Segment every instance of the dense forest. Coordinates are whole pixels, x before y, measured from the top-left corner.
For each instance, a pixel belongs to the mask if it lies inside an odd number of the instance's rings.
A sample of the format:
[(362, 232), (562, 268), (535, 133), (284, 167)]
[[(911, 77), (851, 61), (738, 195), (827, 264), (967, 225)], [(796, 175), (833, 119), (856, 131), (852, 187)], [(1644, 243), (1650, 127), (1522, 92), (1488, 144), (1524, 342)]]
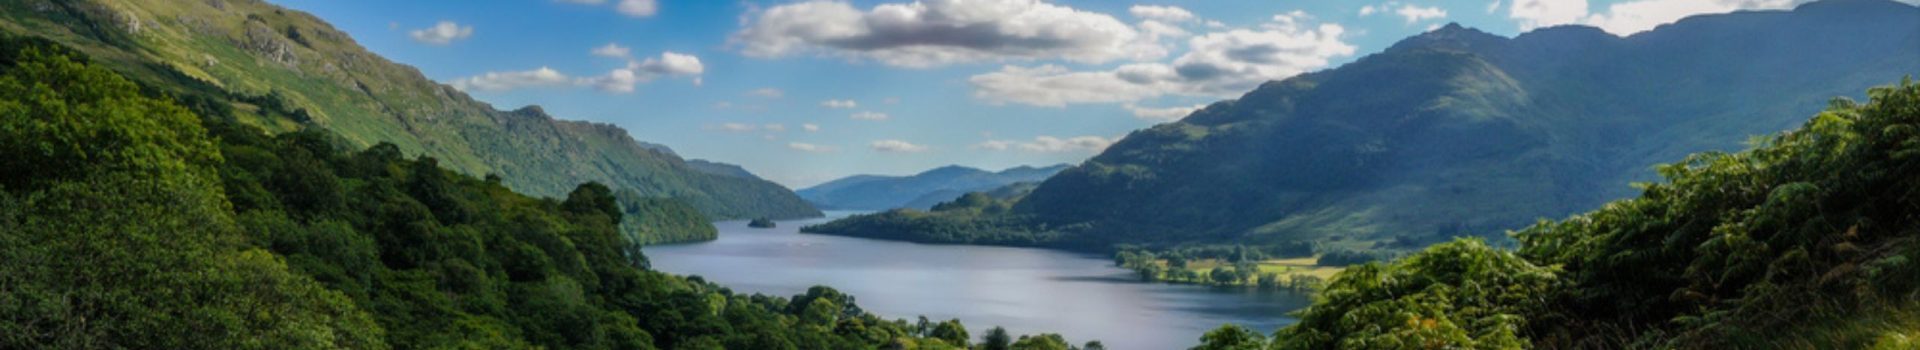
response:
[[(718, 285), (648, 270), (648, 261), (618, 228), (625, 213), (614, 190), (597, 183), (581, 184), (562, 198), (534, 198), (511, 191), (498, 176), (472, 177), (441, 167), (433, 157), (409, 157), (389, 143), (349, 152), (340, 138), (319, 128), (272, 134), (237, 121), (298, 113), (249, 103), (235, 96), (142, 86), (68, 48), (42, 40), (0, 37), (0, 169), (0, 251), (0, 325), (0, 349), (389, 349), (463, 348), (482, 349), (955, 349), (975, 345), (992, 349), (1070, 349), (1058, 334), (1012, 337), (997, 328), (976, 341), (959, 322), (885, 320), (861, 310), (852, 297), (822, 286), (790, 298), (738, 294)], [(677, 225), (704, 219), (683, 206), (664, 206), (631, 218)]]
[(1562, 221), (1543, 222), (1513, 233), (1520, 243), (1518, 250), (1496, 249), (1472, 238), (1441, 244), (1393, 262), (1360, 265), (1335, 276), (1310, 306), (1296, 315), (1302, 320), (1267, 337), (1243, 327), (1227, 326), (1208, 333), (1199, 349), (1463, 348), (1488, 349), (1549, 348), (1615, 349), (1634, 348), (1744, 349), (1761, 348), (1906, 349), (1920, 347), (1920, 269), (1911, 261), (1920, 255), (1920, 167), (1920, 85), (1904, 80), (1897, 86), (1871, 89), (1866, 104), (1840, 98), (1798, 129), (1755, 141), (1755, 147), (1738, 153), (1699, 153), (1658, 169), (1666, 181), (1641, 185), (1641, 194)]
[[(296, 113), (271, 119), (242, 114), (238, 122), (279, 134), (318, 125), (355, 149), (386, 143), (408, 156), (433, 156), (441, 167), (474, 176), (497, 175), (509, 189), (538, 196), (562, 196), (584, 182), (601, 182), (618, 191), (650, 198), (675, 198), (715, 219), (818, 217), (822, 214), (783, 186), (755, 177), (714, 173), (713, 168), (731, 165), (688, 161), (664, 146), (637, 141), (625, 129), (609, 124), (557, 119), (536, 105), (504, 111), (424, 76), (418, 69), (388, 60), (363, 48), (350, 36), (317, 17), (258, 0), (77, 0), (69, 1), (0, 1), (0, 32), (49, 39), (90, 55), (98, 64), (158, 89), (172, 91), (188, 86), (211, 93), (245, 96), (250, 104), (283, 107)], [(657, 208), (628, 208), (636, 212)]]

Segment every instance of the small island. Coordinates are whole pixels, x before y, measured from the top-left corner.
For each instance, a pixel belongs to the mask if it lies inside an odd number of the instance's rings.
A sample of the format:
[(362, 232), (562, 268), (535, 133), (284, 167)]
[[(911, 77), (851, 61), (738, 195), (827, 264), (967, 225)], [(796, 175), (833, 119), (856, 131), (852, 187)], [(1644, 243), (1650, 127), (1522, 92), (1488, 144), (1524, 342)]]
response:
[(762, 217), (753, 219), (748, 223), (748, 227), (755, 228), (759, 228), (764, 229), (777, 227), (774, 221), (770, 219)]

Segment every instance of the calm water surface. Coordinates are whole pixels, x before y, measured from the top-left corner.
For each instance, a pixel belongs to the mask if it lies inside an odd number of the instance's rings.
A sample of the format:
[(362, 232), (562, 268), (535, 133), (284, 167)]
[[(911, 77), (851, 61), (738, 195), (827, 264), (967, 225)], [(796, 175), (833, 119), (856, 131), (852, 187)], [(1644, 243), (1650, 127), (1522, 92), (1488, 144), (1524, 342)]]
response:
[[(645, 247), (655, 269), (671, 273), (701, 276), (740, 292), (792, 296), (814, 285), (827, 285), (855, 296), (858, 305), (884, 318), (913, 320), (918, 314), (937, 320), (960, 318), (976, 340), (991, 326), (1002, 326), (1017, 335), (1045, 332), (1060, 333), (1076, 344), (1096, 338), (1112, 349), (1184, 349), (1193, 345), (1204, 332), (1227, 322), (1245, 325), (1265, 333), (1295, 321), (1284, 314), (1306, 305), (1309, 298), (1289, 293), (1136, 282), (1130, 272), (1113, 266), (1105, 257), (1038, 249), (921, 244), (797, 233), (799, 227), (828, 219), (781, 221), (776, 229), (749, 229), (744, 221), (718, 222), (720, 237), (712, 242)], [(829, 213), (830, 218), (848, 213)]]

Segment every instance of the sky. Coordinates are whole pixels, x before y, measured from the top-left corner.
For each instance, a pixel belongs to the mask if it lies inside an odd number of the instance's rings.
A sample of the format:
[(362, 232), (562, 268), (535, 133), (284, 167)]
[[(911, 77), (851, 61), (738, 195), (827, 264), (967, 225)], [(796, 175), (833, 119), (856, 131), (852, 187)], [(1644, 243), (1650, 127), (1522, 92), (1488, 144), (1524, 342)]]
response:
[(667, 145), (683, 156), (738, 164), (768, 179), (796, 189), (853, 174), (910, 174), (952, 163), (986, 169), (1082, 162), (1129, 132), (1176, 119), (1207, 103), (1234, 98), (1267, 81), (1335, 67), (1450, 22), (1508, 37), (1539, 27), (1566, 24), (1592, 25), (1624, 37), (1693, 14), (1789, 8), (1805, 0), (1410, 0), (1376, 1), (1293, 0), (769, 0), (530, 0), (508, 1), (271, 0), (316, 15), (351, 34), (362, 46), (505, 110), (538, 104), (557, 118), (611, 123), (627, 129), (637, 140)]

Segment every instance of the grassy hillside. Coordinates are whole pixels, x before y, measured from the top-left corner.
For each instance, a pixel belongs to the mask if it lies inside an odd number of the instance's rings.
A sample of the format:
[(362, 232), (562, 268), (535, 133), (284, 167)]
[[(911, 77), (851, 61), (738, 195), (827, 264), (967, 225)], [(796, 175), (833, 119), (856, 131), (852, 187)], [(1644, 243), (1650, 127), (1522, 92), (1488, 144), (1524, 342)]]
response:
[[(1652, 164), (1694, 152), (1737, 149), (1752, 136), (1788, 129), (1831, 97), (1849, 96), (1920, 68), (1920, 7), (1883, 0), (1828, 0), (1789, 10), (1699, 16), (1624, 38), (1580, 26), (1546, 28), (1507, 38), (1451, 25), (1415, 37), (1341, 67), (1268, 83), (1237, 99), (1215, 103), (1183, 119), (1134, 132), (1090, 160), (1046, 180), (997, 222), (1017, 222), (1019, 227), (983, 226), (974, 234), (996, 236), (1051, 230), (1061, 240), (1044, 244), (1102, 248), (1117, 243), (1172, 245), (1195, 243), (1281, 244), (1304, 241), (1364, 247), (1418, 246), (1473, 232), (1489, 233), (1524, 226), (1542, 217), (1558, 217), (1634, 194), (1630, 182), (1653, 180)], [(916, 226), (848, 225), (913, 237)]]
[(274, 108), (297, 112), (285, 118), (249, 117), (242, 122), (273, 132), (294, 131), (305, 125), (323, 126), (359, 148), (389, 142), (406, 154), (433, 156), (448, 168), (472, 175), (497, 174), (511, 188), (535, 195), (560, 196), (581, 182), (594, 181), (649, 197), (670, 197), (682, 200), (714, 218), (776, 217), (787, 218), (816, 216), (820, 214), (782, 186), (758, 179), (716, 175), (699, 171), (669, 151), (633, 140), (625, 130), (612, 125), (554, 119), (535, 106), (502, 112), (453, 88), (433, 82), (411, 67), (391, 62), (360, 47), (352, 38), (310, 15), (254, 0), (95, 0), (61, 1), (28, 0), (0, 3), (0, 32), (49, 38), (87, 53), (101, 63), (156, 88), (171, 90), (196, 89), (239, 97), (232, 107), (242, 110)]
[(1335, 276), (1310, 307), (1297, 315), (1302, 322), (1279, 330), (1270, 341), (1248, 329), (1228, 327), (1210, 333), (1206, 349), (1453, 348), (1504, 348), (1622, 349), (1629, 348), (1748, 349), (1776, 348), (1911, 349), (1920, 335), (1920, 270), (1912, 262), (1920, 250), (1920, 179), (1920, 105), (1920, 86), (1905, 80), (1898, 86), (1872, 89), (1868, 103), (1839, 100), (1795, 130), (1756, 141), (1755, 147), (1739, 153), (1699, 153), (1658, 169), (1665, 181), (1643, 186), (1641, 195), (1557, 222), (1542, 222), (1513, 234), (1521, 242), (1518, 251), (1494, 249), (1472, 239), (1435, 246), (1396, 262), (1355, 267)]
[(407, 157), (392, 143), (346, 152), (326, 130), (309, 129), (271, 134), (240, 121), (265, 119), (221, 95), (174, 94), (139, 85), (56, 44), (0, 36), (0, 110), (0, 194), (0, 286), (0, 349), (765, 349), (963, 349), (971, 339), (957, 320), (922, 326), (878, 318), (857, 307), (852, 297), (821, 286), (790, 298), (737, 294), (722, 286), (648, 270), (647, 258), (617, 228), (622, 217), (671, 225), (702, 220), (685, 206), (625, 216), (613, 189), (594, 183), (581, 184), (560, 199), (531, 197), (511, 191), (496, 177), (477, 178), (443, 168), (435, 157)]

